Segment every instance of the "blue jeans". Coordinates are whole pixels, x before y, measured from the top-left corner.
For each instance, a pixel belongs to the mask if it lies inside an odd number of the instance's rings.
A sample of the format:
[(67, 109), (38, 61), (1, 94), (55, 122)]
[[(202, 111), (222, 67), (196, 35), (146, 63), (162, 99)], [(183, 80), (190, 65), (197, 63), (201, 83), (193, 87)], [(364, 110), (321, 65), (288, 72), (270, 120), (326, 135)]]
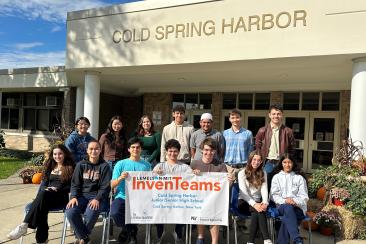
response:
[(299, 232), (298, 226), (304, 218), (304, 216), (303, 211), (299, 208), (295, 206), (288, 204), (282, 204), (278, 207), (279, 213), (282, 217), (283, 215), (281, 226), (279, 231), (277, 243), (281, 244), (284, 243), (289, 243), (289, 238), (295, 242), (295, 243), (302, 242), (302, 238), (300, 237)]
[(112, 203), (110, 213), (113, 220), (118, 227), (125, 227), (126, 232), (132, 235), (136, 235), (138, 230), (137, 225), (131, 224), (125, 224), (125, 199), (117, 198), (112, 201)]
[[(82, 196), (77, 198), (78, 204), (73, 206), (75, 207), (66, 210), (65, 212), (70, 223), (75, 232), (76, 237), (79, 239), (84, 239), (88, 237), (94, 227), (95, 224), (102, 209), (106, 209), (105, 208), (106, 201), (100, 201), (100, 206), (98, 210), (93, 210), (88, 206), (89, 202), (95, 198), (95, 196)], [(84, 215), (84, 220), (82, 219)]]
[(276, 164), (272, 162), (271, 161), (271, 160), (266, 159), (265, 164), (263, 168), (263, 169), (267, 174), (268, 175), (273, 172), (273, 171), (276, 166)]

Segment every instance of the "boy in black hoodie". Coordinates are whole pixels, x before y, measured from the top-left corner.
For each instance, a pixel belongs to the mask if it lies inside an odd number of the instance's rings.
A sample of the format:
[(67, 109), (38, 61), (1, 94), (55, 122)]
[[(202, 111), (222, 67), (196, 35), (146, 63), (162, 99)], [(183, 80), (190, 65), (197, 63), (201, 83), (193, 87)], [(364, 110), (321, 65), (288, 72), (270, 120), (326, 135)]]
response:
[[(98, 141), (94, 140), (89, 143), (87, 148), (88, 160), (84, 160), (77, 164), (72, 179), (70, 200), (66, 208), (66, 214), (69, 221), (75, 232), (77, 239), (77, 243), (81, 244), (90, 243), (89, 236), (94, 226), (101, 211), (106, 209), (108, 205), (108, 197), (110, 190), (111, 171), (109, 165), (100, 157), (101, 147)], [(84, 213), (84, 220), (83, 222), (82, 215)]]

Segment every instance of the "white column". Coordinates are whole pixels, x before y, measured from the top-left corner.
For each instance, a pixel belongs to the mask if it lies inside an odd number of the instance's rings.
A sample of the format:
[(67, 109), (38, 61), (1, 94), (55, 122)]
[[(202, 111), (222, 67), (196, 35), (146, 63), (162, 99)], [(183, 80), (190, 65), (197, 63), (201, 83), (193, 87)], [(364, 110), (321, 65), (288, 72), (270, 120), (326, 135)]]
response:
[(75, 115), (76, 119), (84, 115), (84, 81), (82, 86), (78, 86), (76, 92), (76, 110)]
[(88, 118), (90, 120), (91, 126), (89, 130), (90, 134), (95, 138), (97, 139), (98, 137), (99, 119), (99, 114), (100, 92), (100, 80), (99, 73), (97, 72), (86, 72), (85, 75), (85, 83), (84, 106), (84, 116)]
[(365, 97), (366, 91), (366, 58), (360, 58), (354, 60), (353, 67), (353, 72), (351, 92), (350, 113), (350, 120), (349, 125), (350, 133), (350, 137), (354, 141), (362, 141), (364, 148), (366, 145), (366, 95)]

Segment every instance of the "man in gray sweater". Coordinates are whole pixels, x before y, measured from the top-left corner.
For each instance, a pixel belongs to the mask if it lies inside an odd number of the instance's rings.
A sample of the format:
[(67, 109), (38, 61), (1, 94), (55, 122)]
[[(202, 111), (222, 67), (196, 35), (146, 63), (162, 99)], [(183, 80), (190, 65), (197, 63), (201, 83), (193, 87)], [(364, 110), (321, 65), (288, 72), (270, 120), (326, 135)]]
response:
[(185, 163), (189, 164), (191, 159), (190, 150), (190, 140), (191, 136), (194, 131), (194, 127), (187, 122), (185, 122), (185, 110), (184, 106), (180, 105), (176, 105), (172, 111), (172, 115), (174, 119), (171, 123), (165, 126), (162, 133), (161, 150), (161, 156), (160, 161), (165, 163), (166, 159), (166, 155), (165, 144), (168, 140), (173, 139), (179, 141), (181, 147), (180, 152), (178, 156), (178, 160)]

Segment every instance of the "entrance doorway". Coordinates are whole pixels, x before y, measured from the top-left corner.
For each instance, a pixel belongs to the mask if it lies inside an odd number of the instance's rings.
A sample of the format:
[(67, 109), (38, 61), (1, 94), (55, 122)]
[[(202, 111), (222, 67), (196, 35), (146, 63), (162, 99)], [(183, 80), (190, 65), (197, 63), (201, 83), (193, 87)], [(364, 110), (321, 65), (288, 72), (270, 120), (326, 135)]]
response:
[(339, 139), (338, 112), (291, 112), (287, 111), (285, 114), (284, 123), (293, 130), (296, 141), (296, 161), (301, 164), (303, 169), (307, 172), (312, 172), (313, 169), (317, 169), (321, 166), (328, 166), (332, 164), (333, 154), (338, 145)]
[[(248, 129), (252, 132), (253, 136), (254, 137), (255, 137), (259, 129), (265, 125), (269, 120), (267, 111), (241, 111), (242, 113), (242, 125), (243, 127)], [(231, 127), (231, 124), (229, 120), (229, 115), (230, 110), (222, 110), (222, 115), (221, 127), (222, 131), (227, 129)]]
[(186, 121), (187, 121), (192, 125), (193, 125), (196, 130), (199, 129), (200, 129), (200, 119), (202, 114), (205, 113), (211, 113), (211, 110), (186, 110)]
[[(296, 141), (296, 160), (306, 172), (310, 173), (321, 166), (326, 166), (331, 165), (331, 161), (339, 142), (339, 116), (338, 112), (303, 112), (285, 111), (284, 114), (283, 123), (293, 130)], [(269, 120), (267, 111), (242, 111), (242, 126), (252, 131), (254, 139), (260, 127), (264, 126)], [(222, 110), (221, 127), (222, 131), (231, 127), (228, 114), (229, 114), (230, 110)]]

